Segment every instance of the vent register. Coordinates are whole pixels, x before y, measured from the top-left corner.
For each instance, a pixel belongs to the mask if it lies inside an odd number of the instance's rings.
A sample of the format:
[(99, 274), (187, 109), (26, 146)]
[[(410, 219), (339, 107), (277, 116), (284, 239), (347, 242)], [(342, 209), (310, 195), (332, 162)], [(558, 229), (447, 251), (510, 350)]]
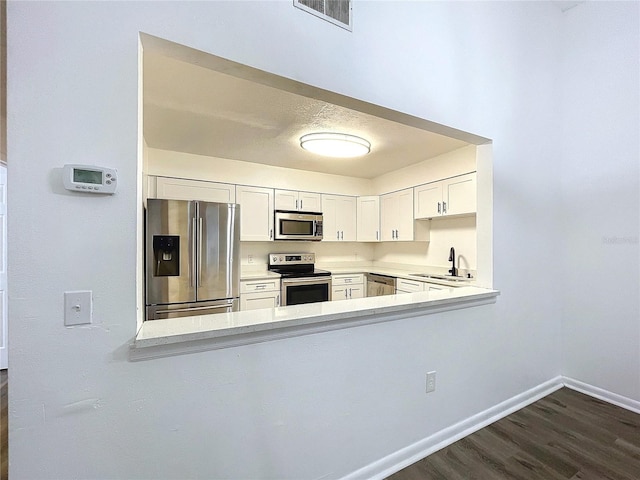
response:
[(294, 6), (323, 19), (348, 30), (352, 31), (352, 0), (293, 0)]

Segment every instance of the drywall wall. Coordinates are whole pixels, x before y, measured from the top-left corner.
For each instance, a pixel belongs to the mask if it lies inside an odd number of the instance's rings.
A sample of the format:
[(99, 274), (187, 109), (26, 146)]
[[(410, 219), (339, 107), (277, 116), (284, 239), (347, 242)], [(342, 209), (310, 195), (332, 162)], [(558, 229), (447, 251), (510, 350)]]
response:
[(372, 180), (374, 194), (382, 194), (399, 190), (417, 185), (476, 171), (476, 145), (470, 145), (432, 158), (424, 161), (380, 176)]
[(563, 235), (558, 241), (564, 273), (562, 277), (564, 374), (574, 379), (635, 400), (640, 400), (640, 264), (639, 260), (640, 214), (640, 36), (638, 32), (640, 3), (621, 3), (588, 2), (565, 13), (563, 32), (562, 133), (562, 208), (565, 225)]
[[(8, 106), (8, 152), (19, 161), (9, 161), (10, 456), (10, 478), (340, 478), (562, 373), (560, 340), (561, 290), (553, 281), (567, 266), (556, 260), (565, 225), (559, 209), (560, 185), (556, 170), (561, 159), (558, 111), (563, 13), (547, 2), (354, 2), (354, 32), (347, 32), (292, 7), (290, 2), (13, 2), (8, 5)], [(136, 328), (136, 228), (140, 200), (138, 180), (138, 33), (142, 31), (263, 69), (493, 139), (495, 285), (503, 292), (495, 305), (227, 349), (132, 363), (126, 353)], [(93, 163), (117, 167), (121, 180), (119, 192), (110, 198), (72, 195), (60, 187), (59, 170), (64, 163)], [(94, 301), (93, 326), (63, 327), (63, 291), (91, 288)], [(438, 371), (436, 393), (424, 395), (424, 372)], [(620, 7), (631, 16), (637, 10), (625, 4)], [(620, 384), (632, 373), (616, 373)], [(627, 309), (634, 299), (619, 299)], [(601, 134), (614, 141), (615, 131)], [(599, 18), (590, 11), (588, 21)]]

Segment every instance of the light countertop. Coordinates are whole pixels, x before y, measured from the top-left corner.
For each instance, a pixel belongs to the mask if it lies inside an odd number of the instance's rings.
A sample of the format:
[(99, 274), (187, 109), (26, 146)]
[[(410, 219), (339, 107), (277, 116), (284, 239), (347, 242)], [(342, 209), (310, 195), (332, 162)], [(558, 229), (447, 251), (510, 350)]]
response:
[(384, 317), (392, 321), (394, 316), (411, 314), (412, 311), (426, 314), (440, 311), (494, 303), (499, 291), (471, 286), (464, 286), (436, 292), (421, 292), (338, 301), (323, 302), (266, 309), (148, 321), (144, 322), (135, 339), (130, 351), (130, 360), (140, 360), (197, 351), (229, 347), (339, 328), (378, 322)]

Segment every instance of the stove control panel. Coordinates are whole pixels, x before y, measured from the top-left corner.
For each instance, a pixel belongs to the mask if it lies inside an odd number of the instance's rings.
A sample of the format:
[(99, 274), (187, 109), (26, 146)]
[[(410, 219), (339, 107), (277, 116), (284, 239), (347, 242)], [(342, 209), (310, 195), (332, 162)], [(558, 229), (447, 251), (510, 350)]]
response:
[(269, 255), (269, 265), (272, 266), (278, 265), (282, 266), (291, 265), (313, 265), (315, 262), (315, 253), (273, 253)]

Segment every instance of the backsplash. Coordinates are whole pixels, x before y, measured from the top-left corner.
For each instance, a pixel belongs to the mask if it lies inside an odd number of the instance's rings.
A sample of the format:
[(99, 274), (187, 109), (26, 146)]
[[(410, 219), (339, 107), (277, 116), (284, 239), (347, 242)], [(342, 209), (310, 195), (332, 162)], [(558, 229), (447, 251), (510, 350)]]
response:
[(476, 224), (475, 217), (467, 217), (431, 220), (430, 242), (382, 242), (378, 243), (356, 242), (299, 242), (291, 241), (269, 242), (241, 242), (241, 266), (259, 269), (263, 269), (267, 267), (269, 253), (299, 253), (312, 252), (316, 254), (316, 263), (326, 265), (339, 263), (372, 262), (450, 268), (448, 260), (450, 247), (454, 247), (456, 251), (456, 267), (466, 270), (477, 270)]

